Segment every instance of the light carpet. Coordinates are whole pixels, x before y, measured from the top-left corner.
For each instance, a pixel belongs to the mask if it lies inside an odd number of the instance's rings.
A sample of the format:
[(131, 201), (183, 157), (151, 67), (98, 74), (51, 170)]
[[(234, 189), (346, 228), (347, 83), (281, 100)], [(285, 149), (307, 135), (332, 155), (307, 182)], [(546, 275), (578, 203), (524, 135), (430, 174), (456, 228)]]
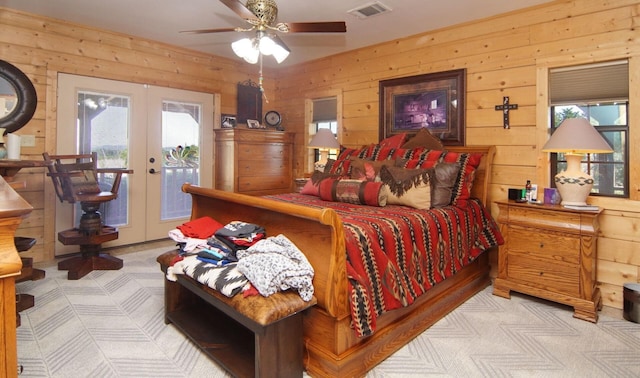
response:
[[(124, 261), (124, 267), (117, 271), (96, 271), (77, 281), (66, 280), (66, 271), (58, 271), (55, 266), (45, 267), (46, 278), (38, 281), (18, 283), (17, 292), (35, 295), (35, 307), (21, 313), (22, 326), (18, 328), (18, 359), (23, 368), (22, 377), (228, 377), (226, 373), (203, 354), (172, 325), (165, 325), (163, 310), (163, 277), (155, 258), (172, 247), (170, 243), (162, 243), (152, 249), (119, 255)], [(599, 323), (595, 324), (573, 318), (571, 308), (514, 293), (511, 300), (493, 296), (489, 286), (368, 373), (368, 377), (640, 377), (640, 325), (601, 312)]]

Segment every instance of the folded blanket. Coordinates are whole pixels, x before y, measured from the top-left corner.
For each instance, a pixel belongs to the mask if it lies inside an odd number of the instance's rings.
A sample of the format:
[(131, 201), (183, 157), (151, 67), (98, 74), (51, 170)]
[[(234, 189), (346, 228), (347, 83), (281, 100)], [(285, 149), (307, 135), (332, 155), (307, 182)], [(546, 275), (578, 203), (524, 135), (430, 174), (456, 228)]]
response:
[(166, 278), (171, 281), (177, 281), (177, 274), (184, 274), (195, 279), (195, 280), (216, 290), (228, 297), (232, 297), (241, 291), (248, 282), (247, 278), (238, 270), (237, 263), (231, 263), (221, 267), (205, 262), (198, 260), (197, 256), (193, 255), (176, 262), (174, 265), (167, 268)]
[(314, 290), (312, 282), (314, 274), (314, 270), (302, 252), (288, 239), (283, 234), (258, 241), (247, 249), (237, 251), (238, 263), (238, 270), (245, 275), (262, 296), (268, 296), (280, 290), (286, 290), (290, 288), (297, 289), (302, 299), (306, 301), (311, 300)]
[(213, 235), (218, 230), (224, 226), (212, 218), (207, 216), (205, 216), (186, 222), (176, 228), (182, 232), (184, 236), (194, 238), (201, 239), (205, 239)]

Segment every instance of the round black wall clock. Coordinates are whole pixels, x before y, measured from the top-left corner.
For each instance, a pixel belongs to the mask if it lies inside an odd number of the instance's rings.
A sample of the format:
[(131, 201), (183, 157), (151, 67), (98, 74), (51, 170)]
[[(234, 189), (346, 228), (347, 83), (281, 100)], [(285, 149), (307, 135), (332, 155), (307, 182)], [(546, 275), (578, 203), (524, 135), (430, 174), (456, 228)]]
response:
[(272, 110), (267, 112), (266, 113), (264, 119), (265, 124), (271, 127), (276, 127), (276, 128), (280, 126), (282, 121), (282, 118), (279, 112)]

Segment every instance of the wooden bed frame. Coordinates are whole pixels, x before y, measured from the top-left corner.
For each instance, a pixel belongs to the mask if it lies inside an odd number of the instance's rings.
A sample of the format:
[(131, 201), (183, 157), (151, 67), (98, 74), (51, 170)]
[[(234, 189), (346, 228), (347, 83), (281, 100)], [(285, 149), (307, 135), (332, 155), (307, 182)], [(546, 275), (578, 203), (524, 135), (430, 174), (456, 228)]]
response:
[[(261, 225), (272, 235), (284, 234), (303, 251), (315, 270), (314, 285), (317, 304), (306, 312), (304, 319), (305, 368), (311, 376), (342, 377), (364, 376), (366, 372), (395, 352), (437, 321), (489, 284), (489, 267), (487, 253), (457, 274), (434, 287), (410, 306), (386, 313), (377, 318), (377, 331), (371, 336), (358, 339), (350, 325), (351, 320), (348, 296), (345, 243), (342, 221), (333, 209), (315, 209), (263, 198), (205, 188), (184, 184), (181, 190), (192, 195), (192, 220), (204, 216), (210, 216), (224, 224), (236, 219)], [(476, 173), (472, 190), (472, 196), (480, 199), (486, 204), (492, 164), (495, 153), (495, 146), (480, 146), (452, 147), (447, 146), (447, 150), (457, 152), (479, 152), (483, 154), (483, 159)]]

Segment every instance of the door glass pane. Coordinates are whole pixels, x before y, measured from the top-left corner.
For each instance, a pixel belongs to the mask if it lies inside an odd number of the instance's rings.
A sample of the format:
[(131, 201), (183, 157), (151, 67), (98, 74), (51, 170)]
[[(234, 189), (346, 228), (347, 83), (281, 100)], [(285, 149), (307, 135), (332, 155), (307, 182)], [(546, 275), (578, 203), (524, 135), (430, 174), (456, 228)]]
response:
[(192, 104), (181, 102), (163, 101), (162, 122), (162, 152), (163, 156), (161, 198), (161, 219), (166, 220), (187, 217), (191, 214), (191, 197), (181, 191), (181, 186), (186, 182), (199, 185), (200, 143), (200, 127), (202, 120), (201, 114), (202, 110), (200, 104)]
[[(131, 104), (130, 97), (115, 94), (84, 91), (78, 91), (77, 152), (82, 154), (97, 152), (98, 160), (98, 168), (128, 168), (128, 158)], [(120, 226), (128, 224), (128, 194), (129, 182), (128, 175), (123, 175), (119, 190), (117, 199), (102, 204), (100, 210), (102, 214), (104, 224), (112, 226)], [(101, 174), (98, 178), (101, 189), (106, 191), (110, 190), (114, 178), (114, 174)], [(76, 220), (79, 220), (80, 212), (79, 206), (76, 206)]]

